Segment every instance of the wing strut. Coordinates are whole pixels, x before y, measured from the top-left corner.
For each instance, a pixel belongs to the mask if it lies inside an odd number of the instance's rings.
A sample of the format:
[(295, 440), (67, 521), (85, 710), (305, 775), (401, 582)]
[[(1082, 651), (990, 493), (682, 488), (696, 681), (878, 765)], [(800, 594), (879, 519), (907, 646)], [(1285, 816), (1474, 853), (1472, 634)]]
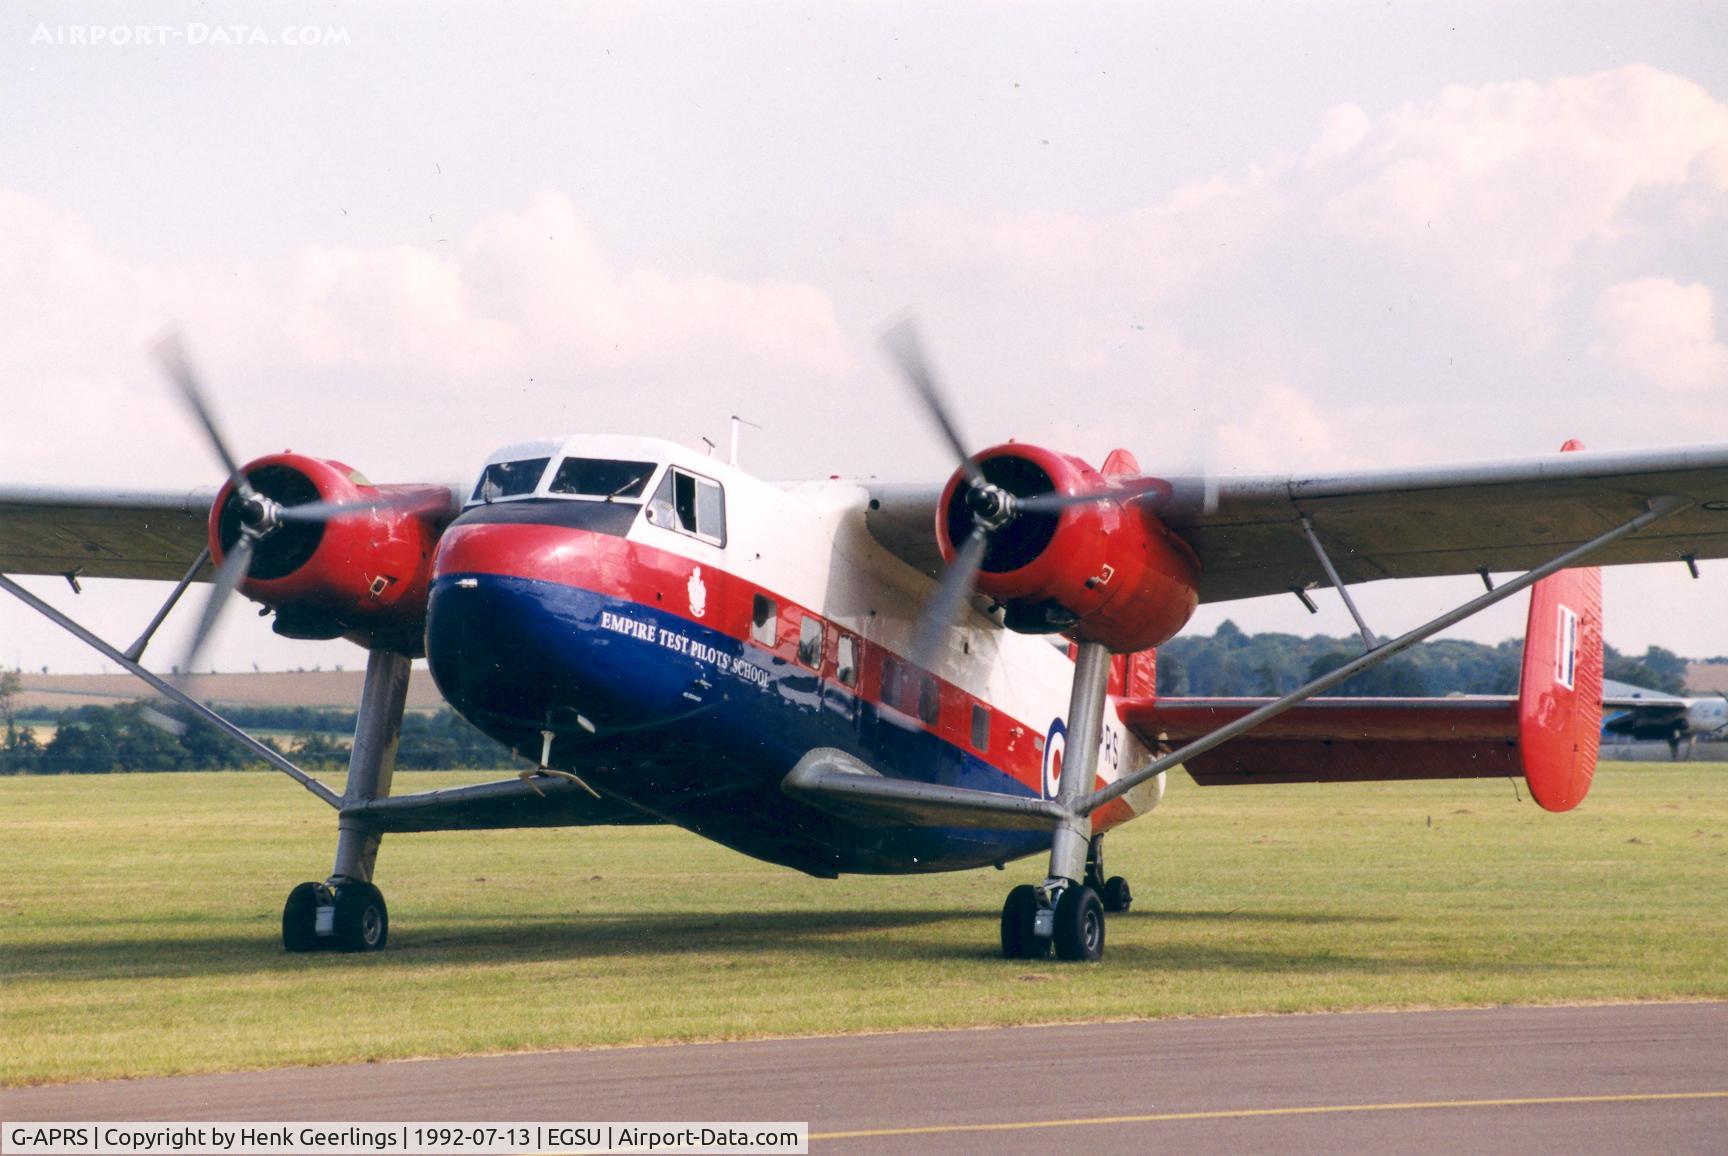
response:
[(1376, 637), (1357, 607), (1315, 531), (1312, 520), (1308, 515), (1304, 514), (1301, 519), (1301, 524), (1308, 539), (1329, 580), (1340, 595), (1345, 606), (1355, 621), (1365, 645), (1365, 651), (1372, 651), (1377, 645)]
[[(846, 819), (867, 824), (900, 821), (925, 826), (975, 826), (1008, 829), (1047, 827), (1052, 831), (1049, 872), (1042, 885), (1024, 884), (1010, 892), (1002, 914), (1002, 948), (1008, 958), (1038, 958), (1051, 952), (1066, 960), (1096, 960), (1103, 954), (1105, 902), (1089, 881), (1101, 872), (1087, 873), (1092, 817), (1095, 811), (1166, 771), (1219, 746), (1440, 631), (1565, 569), (1620, 539), (1693, 504), (1689, 499), (1668, 495), (1649, 499), (1645, 512), (1397, 638), (1378, 645), (1335, 670), (1216, 729), (1095, 792), (1102, 710), (1106, 707), (1110, 655), (1100, 644), (1081, 644), (1077, 655), (1068, 719), (1067, 764), (1062, 767), (1056, 799), (1043, 800), (890, 779), (837, 750), (813, 750), (783, 782), (782, 788)], [(1563, 811), (1583, 792), (1569, 779), (1548, 785), (1562, 795), (1542, 806)], [(1116, 897), (1110, 910), (1126, 910), (1126, 896)]]
[(141, 634), (124, 653), (125, 657), (135, 662), (140, 660), (145, 649), (162, 623), (188, 588), (198, 573), (211, 559), (210, 549), (207, 545), (201, 552)]
[(1673, 496), (1651, 498), (1647, 511), (1538, 567), (1409, 632), (1379, 646), (1328, 673), (1155, 761), (1081, 800), (1076, 812), (1087, 816), (1147, 780), (1229, 740), (1402, 651), (1561, 570), (1570, 567), (1592, 553), (1690, 505), (1690, 501)]
[(237, 741), (269, 765), (292, 778), (333, 809), (340, 809), (343, 800), (328, 787), (295, 765), (277, 751), (265, 745), (219, 714), (145, 668), (128, 656), (4, 575), (0, 575), (0, 587), (148, 684), (161, 694), (189, 710), (202, 721)]

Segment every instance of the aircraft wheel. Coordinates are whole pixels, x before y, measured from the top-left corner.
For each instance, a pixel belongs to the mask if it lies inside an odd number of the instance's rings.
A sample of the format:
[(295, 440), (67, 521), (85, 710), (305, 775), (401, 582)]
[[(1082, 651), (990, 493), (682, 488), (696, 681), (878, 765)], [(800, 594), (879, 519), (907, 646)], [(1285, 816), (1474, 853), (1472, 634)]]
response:
[(1130, 910), (1132, 903), (1132, 893), (1128, 882), (1123, 876), (1112, 876), (1103, 886), (1100, 897), (1105, 911), (1111, 914), (1123, 914)]
[(1063, 961), (1098, 961), (1103, 953), (1105, 938), (1105, 915), (1103, 905), (1096, 891), (1083, 884), (1073, 884), (1064, 889), (1057, 903), (1054, 914), (1054, 944), (1057, 957)]
[(305, 882), (292, 889), (284, 907), (282, 917), (282, 940), (285, 952), (298, 953), (317, 951), (321, 946), (316, 933), (316, 912), (324, 893), (324, 884)]
[(388, 916), (386, 904), (380, 891), (370, 883), (349, 882), (336, 885), (335, 894), (332, 946), (342, 952), (380, 951), (386, 944), (388, 931)]
[(1001, 915), (1001, 946), (1004, 957), (1009, 959), (1040, 958), (1047, 954), (1050, 942), (1039, 938), (1033, 933), (1039, 905), (1036, 888), (1028, 883), (1012, 888), (1006, 899)]

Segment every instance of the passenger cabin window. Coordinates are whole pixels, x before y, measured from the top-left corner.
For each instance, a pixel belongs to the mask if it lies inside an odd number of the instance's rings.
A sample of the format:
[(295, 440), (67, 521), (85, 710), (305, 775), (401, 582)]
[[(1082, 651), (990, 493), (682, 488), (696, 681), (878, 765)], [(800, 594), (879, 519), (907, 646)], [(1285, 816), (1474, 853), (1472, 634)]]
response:
[(940, 692), (938, 679), (932, 674), (918, 670), (892, 655), (885, 655), (883, 659), (880, 694), (883, 704), (932, 726), (938, 722), (940, 707)]
[(797, 659), (799, 663), (814, 670), (820, 669), (822, 659), (824, 628), (821, 620), (807, 614), (801, 620), (797, 652)]
[(901, 665), (898, 659), (891, 655), (883, 655), (880, 682), (880, 697), (883, 705), (899, 708), (899, 700), (901, 676)]
[(772, 649), (777, 643), (778, 618), (776, 605), (773, 600), (761, 594), (757, 594), (753, 596), (752, 612), (751, 639), (761, 645)]
[(720, 484), (673, 466), (668, 471), (650, 501), (647, 517), (652, 524), (692, 536), (718, 546), (725, 546), (726, 534), (723, 490)]
[(488, 502), (502, 498), (517, 497), (533, 493), (551, 460), (547, 457), (495, 463), (487, 465), (469, 501), (474, 502)]
[(940, 700), (939, 684), (934, 675), (922, 674), (919, 683), (917, 710), (918, 717), (925, 723), (933, 726), (937, 724), (939, 718)]
[(981, 752), (987, 752), (989, 744), (990, 713), (987, 707), (976, 703), (972, 705), (971, 732), (971, 741), (974, 748)]
[(551, 493), (608, 499), (641, 497), (657, 467), (656, 463), (608, 459), (572, 458), (561, 461), (549, 487)]
[(857, 660), (857, 642), (852, 636), (842, 633), (838, 637), (836, 664), (836, 676), (839, 682), (849, 687), (856, 686), (858, 677)]

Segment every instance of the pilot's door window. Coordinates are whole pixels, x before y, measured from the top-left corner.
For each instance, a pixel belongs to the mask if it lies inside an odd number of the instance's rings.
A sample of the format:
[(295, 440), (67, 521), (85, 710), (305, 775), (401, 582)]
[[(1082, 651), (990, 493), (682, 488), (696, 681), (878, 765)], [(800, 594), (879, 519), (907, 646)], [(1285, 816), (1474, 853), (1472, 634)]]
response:
[(726, 540), (724, 497), (723, 489), (718, 483), (672, 466), (667, 471), (649, 504), (648, 519), (652, 524), (694, 537), (714, 545), (724, 547)]

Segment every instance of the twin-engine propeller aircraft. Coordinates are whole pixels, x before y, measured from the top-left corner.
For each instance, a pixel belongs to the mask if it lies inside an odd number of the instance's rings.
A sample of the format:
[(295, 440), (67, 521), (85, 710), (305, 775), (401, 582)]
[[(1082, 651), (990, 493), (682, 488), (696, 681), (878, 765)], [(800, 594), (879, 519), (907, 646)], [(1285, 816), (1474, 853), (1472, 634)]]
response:
[[(944, 485), (890, 485), (836, 480), (774, 485), (677, 444), (640, 437), (581, 436), (516, 444), (491, 455), (471, 485), (376, 486), (345, 464), (289, 452), (240, 463), (227, 447), (178, 344), (166, 342), (161, 356), (229, 471), (221, 489), (183, 494), (0, 488), (0, 573), (181, 580), (164, 608), (127, 650), (108, 644), (8, 577), (1, 586), (288, 774), (338, 812), (334, 870), (291, 891), (281, 921), (287, 950), (383, 948), (389, 920), (373, 869), (384, 834), (451, 829), (673, 823), (742, 852), (822, 877), (962, 870), (1048, 854), (1046, 877), (1010, 890), (1000, 918), (1003, 954), (1093, 961), (1104, 951), (1106, 914), (1130, 909), (1130, 886), (1104, 870), (1104, 833), (1156, 807), (1173, 768), (1206, 785), (1523, 775), (1541, 807), (1563, 812), (1581, 801), (1593, 776), (1603, 698), (1599, 564), (1693, 561), (1728, 554), (1728, 447), (1562, 455), (1521, 461), (1303, 477), (1182, 478), (1147, 475), (1120, 449), (1097, 468), (1057, 450), (1017, 442), (969, 452), (908, 325), (889, 332), (888, 347), (960, 463)], [(351, 638), (370, 653), (346, 786), (340, 795), (139, 664), (153, 632), (184, 589), (200, 579), (215, 585), (183, 668), (189, 671), (222, 603), (234, 589), (273, 612), (275, 632), (295, 638)], [(1153, 649), (1180, 630), (1200, 603), (1307, 591), (1334, 586), (1362, 627), (1363, 654), (1277, 699), (1191, 700), (1156, 696)], [(1350, 699), (1313, 697), (1442, 629), (1533, 587), (1520, 690), (1516, 698)], [(389, 791), (411, 660), (423, 656), (448, 702), (537, 768), (499, 782), (399, 796)], [(1487, 590), (1446, 615), (1381, 642), (1350, 601), (1347, 585), (1374, 579), (1480, 573)], [(1490, 573), (1524, 572), (1495, 588)]]
[(1728, 694), (1700, 697), (1679, 696), (1605, 678), (1603, 692), (1604, 715), (1602, 729), (1604, 739), (1622, 741), (1659, 740), (1668, 743), (1671, 759), (1678, 760), (1683, 743), (1690, 755), (1692, 742), (1698, 737), (1714, 735), (1728, 727)]

